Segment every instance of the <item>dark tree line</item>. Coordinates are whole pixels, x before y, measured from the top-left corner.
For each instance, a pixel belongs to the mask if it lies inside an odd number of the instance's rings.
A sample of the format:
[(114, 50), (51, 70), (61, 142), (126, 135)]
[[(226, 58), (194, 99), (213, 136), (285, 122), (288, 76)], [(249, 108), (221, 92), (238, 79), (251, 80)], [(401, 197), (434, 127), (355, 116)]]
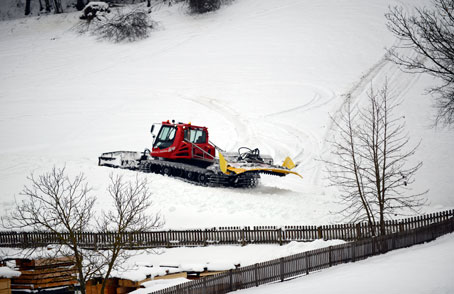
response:
[[(62, 13), (63, 11), (61, 0), (38, 0), (39, 2), (39, 7), (40, 11), (42, 11), (51, 12), (53, 9), (55, 13)], [(33, 0), (26, 0), (25, 5), (25, 15), (29, 15), (31, 12), (31, 1)], [(78, 0), (78, 2), (80, 1), (84, 1), (82, 0)]]
[[(229, 2), (232, 0), (104, 0), (104, 2), (111, 4), (131, 4), (138, 3), (146, 1), (148, 7), (152, 6), (151, 2), (168, 4), (169, 6), (173, 3), (182, 2), (186, 2), (193, 13), (204, 13), (212, 11), (219, 9), (221, 5), (227, 2)], [(40, 12), (43, 11), (49, 12), (53, 11), (58, 14), (63, 12), (61, 0), (25, 0), (25, 15), (30, 15), (31, 11), (31, 5), (32, 1), (39, 1), (39, 8)], [(73, 0), (75, 1), (71, 4), (79, 11), (83, 10), (86, 5), (92, 1), (88, 0)]]

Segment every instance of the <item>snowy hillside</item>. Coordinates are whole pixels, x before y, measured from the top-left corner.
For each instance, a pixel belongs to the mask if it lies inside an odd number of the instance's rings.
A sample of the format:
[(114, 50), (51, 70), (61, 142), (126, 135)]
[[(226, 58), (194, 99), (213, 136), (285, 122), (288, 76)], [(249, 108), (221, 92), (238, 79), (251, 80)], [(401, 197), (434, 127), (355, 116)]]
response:
[(300, 0), (238, 0), (216, 12), (198, 16), (188, 15), (183, 4), (157, 7), (150, 15), (160, 25), (148, 39), (137, 43), (115, 44), (99, 41), (90, 36), (77, 34), (74, 29), (78, 19), (78, 13), (29, 18), (0, 22), (0, 202), (3, 212), (12, 207), (30, 172), (38, 174), (55, 166), (65, 166), (70, 173), (84, 172), (97, 195), (99, 209), (105, 204), (108, 174), (121, 172), (132, 177), (134, 172), (113, 170), (97, 166), (97, 158), (102, 152), (120, 150), (142, 150), (152, 144), (149, 129), (152, 123), (170, 119), (207, 126), (210, 132), (210, 139), (224, 149), (233, 151), (242, 146), (257, 147), (280, 162), (288, 155), (300, 163), (297, 170), (305, 179), (290, 175), (284, 178), (263, 176), (261, 186), (252, 190), (200, 187), (159, 175), (144, 175), (151, 180), (155, 206), (166, 217), (166, 228), (246, 225), (322, 224), (337, 220), (330, 212), (337, 209), (335, 189), (326, 187), (322, 163), (317, 160), (330, 149), (325, 140), (335, 132), (328, 117), (337, 111), (348, 93), (359, 103), (371, 84), (379, 86), (388, 77), (392, 92), (405, 100), (400, 110), (406, 118), (408, 130), (414, 142), (422, 141), (416, 157), (425, 163), (416, 177), (415, 191), (430, 189), (428, 212), (454, 207), (451, 167), (454, 163), (454, 139), (452, 131), (431, 128), (433, 113), (430, 96), (423, 95), (424, 88), (434, 82), (429, 76), (405, 74), (384, 59), (385, 47), (390, 47), (396, 39), (386, 30), (384, 14), (390, 4), (430, 4), (428, 0), (383, 1), (337, 0), (316, 1)]
[(275, 293), (287, 294), (294, 293), (346, 293), (353, 294), (368, 293), (372, 294), (379, 293), (397, 294), (402, 293), (422, 294), (429, 293), (452, 293), (454, 289), (454, 282), (451, 277), (454, 269), (454, 256), (451, 251), (454, 244), (454, 234), (448, 234), (428, 244), (419, 245), (406, 249), (402, 249), (355, 263), (346, 264), (328, 269), (286, 282), (239, 291), (240, 294), (251, 294), (258, 293), (262, 294)]

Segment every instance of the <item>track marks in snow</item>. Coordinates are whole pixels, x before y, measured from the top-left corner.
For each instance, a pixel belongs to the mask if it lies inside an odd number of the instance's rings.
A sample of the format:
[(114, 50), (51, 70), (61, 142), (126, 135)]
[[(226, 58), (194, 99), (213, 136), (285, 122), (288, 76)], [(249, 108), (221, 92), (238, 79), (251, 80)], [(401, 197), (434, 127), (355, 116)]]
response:
[(276, 163), (280, 163), (286, 156), (290, 156), (294, 161), (303, 165), (309, 163), (316, 155), (320, 147), (320, 140), (317, 134), (302, 127), (298, 128), (297, 120), (291, 120), (291, 123), (279, 118), (294, 112), (298, 113), (311, 110), (325, 105), (335, 98), (335, 95), (330, 91), (320, 88), (313, 96), (311, 100), (300, 106), (268, 115), (258, 116), (249, 115), (238, 111), (226, 102), (212, 98), (204, 97), (180, 97), (184, 99), (205, 107), (210, 111), (223, 117), (232, 124), (236, 133), (236, 138), (229, 142), (228, 151), (235, 147), (244, 146), (253, 147), (260, 146), (262, 152), (267, 153), (277, 160)]
[[(329, 154), (330, 146), (327, 144), (328, 140), (335, 136), (339, 132), (333, 121), (334, 120), (339, 122), (347, 102), (350, 101), (353, 108), (357, 108), (363, 103), (367, 103), (367, 94), (371, 87), (377, 90), (382, 88), (387, 81), (390, 95), (392, 95), (399, 101), (401, 101), (410, 88), (417, 83), (420, 75), (418, 74), (409, 74), (400, 70), (399, 66), (395, 64), (387, 59), (387, 53), (385, 53), (380, 60), (368, 69), (360, 78), (348, 91), (341, 95), (342, 99), (341, 103), (332, 115), (329, 125), (323, 138), (323, 141), (321, 146), (322, 150), (321, 154)], [(321, 173), (321, 162), (317, 168), (317, 173)], [(328, 155), (324, 155), (326, 160)]]
[[(314, 129), (308, 128), (303, 125), (317, 118), (313, 117), (313, 113), (323, 113), (323, 108), (328, 107), (337, 97), (333, 91), (325, 87), (309, 84), (301, 84), (302, 93), (307, 92), (311, 94), (311, 99), (307, 100), (304, 96), (300, 99), (304, 102), (300, 105), (266, 115), (267, 120), (272, 122), (272, 124), (289, 134), (294, 140), (292, 146), (286, 146), (293, 152), (292, 156), (295, 162), (299, 163), (302, 170), (309, 170), (313, 169), (314, 164), (317, 165), (316, 161), (320, 156), (320, 151), (323, 143), (321, 139), (324, 136), (320, 134), (320, 129)], [(323, 128), (324, 122), (320, 122), (320, 128)]]
[[(294, 6), (304, 5), (303, 1), (297, 0), (284, 0), (274, 2), (279, 4), (273, 6), (275, 7), (257, 9), (257, 7), (261, 7), (260, 3), (261, 5), (262, 0), (258, 0), (254, 1), (249, 1), (248, 4), (243, 4), (251, 7), (247, 10), (253, 11), (254, 12), (249, 15), (248, 14), (248, 19), (251, 20), (257, 18), (265, 17), (279, 13), (279, 11), (285, 10), (291, 8), (298, 9)], [(286, 2), (289, 4), (282, 4)]]
[(336, 98), (336, 96), (334, 92), (326, 88), (308, 84), (300, 84), (302, 89), (309, 89), (309, 91), (313, 92), (312, 98), (307, 102), (301, 105), (284, 110), (269, 114), (266, 115), (266, 117), (274, 117), (286, 114), (289, 114), (293, 112), (305, 112), (317, 109), (327, 104)]
[[(397, 95), (399, 97), (403, 97), (406, 92), (417, 82), (419, 75), (405, 73), (401, 71), (397, 65), (387, 59), (387, 53), (385, 53), (380, 60), (376, 63), (368, 70), (361, 77), (347, 92), (341, 95), (343, 99), (341, 104), (332, 116), (334, 120), (338, 120), (345, 105), (350, 100), (352, 106), (357, 107), (367, 96), (367, 92), (372, 86), (376, 89), (383, 87), (384, 83), (388, 80), (388, 86), (391, 90), (393, 95)], [(330, 136), (331, 132), (335, 132), (334, 125), (332, 120), (325, 136), (325, 141)]]
[(182, 97), (180, 94), (181, 99), (187, 100), (200, 105), (206, 108), (210, 111), (223, 117), (234, 126), (234, 129), (236, 133), (236, 139), (228, 144), (232, 145), (225, 148), (232, 148), (236, 146), (242, 145), (243, 146), (251, 142), (251, 138), (255, 138), (255, 132), (253, 129), (252, 124), (247, 118), (243, 116), (232, 107), (225, 102), (213, 98), (203, 97), (191, 98), (193, 97)]

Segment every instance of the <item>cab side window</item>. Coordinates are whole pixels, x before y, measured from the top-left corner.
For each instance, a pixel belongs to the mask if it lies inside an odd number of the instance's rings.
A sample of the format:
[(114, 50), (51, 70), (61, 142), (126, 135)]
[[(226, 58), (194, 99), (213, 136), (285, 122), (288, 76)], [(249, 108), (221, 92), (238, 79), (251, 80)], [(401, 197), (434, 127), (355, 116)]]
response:
[(198, 144), (201, 143), (206, 143), (206, 132), (202, 130), (196, 130), (192, 129), (190, 130), (189, 141), (192, 143)]

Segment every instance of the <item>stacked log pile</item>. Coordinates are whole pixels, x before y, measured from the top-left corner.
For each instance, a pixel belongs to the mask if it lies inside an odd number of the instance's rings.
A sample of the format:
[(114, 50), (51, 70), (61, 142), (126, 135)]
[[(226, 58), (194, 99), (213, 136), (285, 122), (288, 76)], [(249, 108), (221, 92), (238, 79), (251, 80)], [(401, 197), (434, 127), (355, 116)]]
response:
[[(99, 294), (101, 293), (102, 279), (94, 279), (89, 281), (88, 281), (86, 285), (86, 294)], [(118, 279), (108, 279), (104, 290), (104, 294), (116, 294), (118, 286)]]
[(0, 294), (11, 294), (11, 280), (8, 278), (1, 278), (0, 276)]
[(18, 277), (12, 279), (11, 284), (12, 294), (32, 293), (61, 294), (73, 294), (78, 283), (74, 263), (74, 257), (60, 257), (58, 258), (47, 258), (30, 260), (28, 259), (16, 259), (16, 267), (22, 274)]

